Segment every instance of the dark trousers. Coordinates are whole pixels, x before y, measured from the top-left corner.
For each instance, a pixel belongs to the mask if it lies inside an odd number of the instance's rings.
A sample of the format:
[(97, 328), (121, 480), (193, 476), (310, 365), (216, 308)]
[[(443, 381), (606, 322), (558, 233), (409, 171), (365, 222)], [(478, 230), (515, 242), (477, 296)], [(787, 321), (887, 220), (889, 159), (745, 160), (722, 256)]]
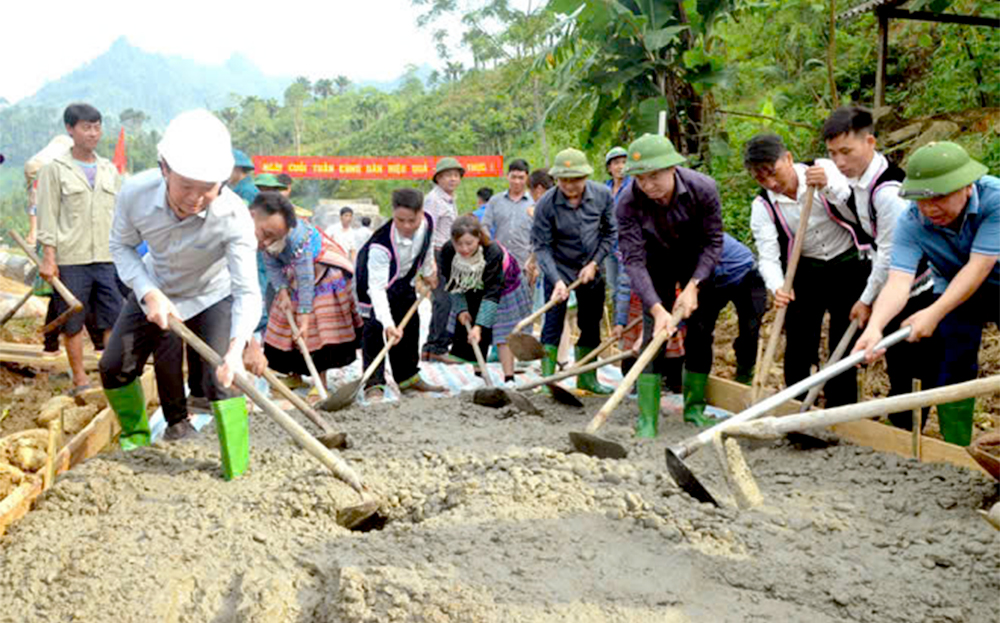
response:
[[(713, 299), (716, 295), (712, 282), (704, 282), (699, 289), (698, 300), (698, 307), (685, 322), (686, 334), (684, 338), (685, 358), (666, 358), (666, 347), (662, 348), (643, 372), (658, 374), (668, 379), (668, 387), (675, 387), (679, 369), (683, 360), (683, 367), (692, 372), (706, 374), (710, 373), (712, 362), (712, 335), (718, 310), (713, 311), (704, 305), (704, 301)], [(673, 307), (676, 297), (676, 285), (678, 281), (672, 278), (657, 281), (654, 276), (654, 287), (661, 299), (661, 303), (669, 312)], [(643, 347), (648, 346), (653, 336), (654, 321), (649, 309), (643, 308)], [(684, 279), (681, 283), (686, 283), (689, 279)]]
[[(936, 365), (929, 363), (941, 361), (940, 338), (936, 331), (935, 335), (913, 343), (905, 341), (897, 344), (886, 350), (885, 357), (890, 384), (889, 396), (904, 394), (912, 391), (912, 383), (915, 378), (921, 380), (921, 388), (926, 390), (936, 387), (938, 382), (938, 370)], [(938, 298), (929, 290), (921, 295), (910, 299), (902, 311), (883, 330), (883, 335), (888, 335), (899, 329), (902, 322), (915, 313), (931, 305)], [(892, 424), (898, 427), (912, 430), (912, 411), (888, 414)], [(927, 423), (930, 407), (924, 407), (922, 422)]]
[(754, 267), (740, 281), (720, 287), (705, 282), (700, 289), (698, 299), (699, 308), (687, 323), (688, 333), (685, 339), (685, 349), (689, 371), (706, 372), (710, 370), (713, 357), (712, 347), (715, 327), (719, 314), (729, 302), (733, 301), (738, 317), (739, 333), (734, 342), (738, 374), (749, 374), (755, 366), (760, 325), (767, 303), (767, 290), (759, 273)]
[[(410, 379), (419, 372), (419, 323), (411, 320), (405, 328), (401, 340), (388, 351), (388, 358), (391, 362), (394, 378), (398, 384)], [(362, 343), (363, 365), (366, 370), (385, 345), (383, 325), (372, 315), (364, 320)], [(389, 302), (393, 319), (398, 325), (416, 299), (416, 292), (410, 291), (405, 294), (394, 297), (390, 295)], [(377, 368), (366, 383), (365, 388), (385, 384), (384, 360)]]
[[(595, 348), (601, 343), (600, 325), (604, 315), (605, 285), (603, 278), (599, 272), (597, 277), (589, 283), (580, 285), (575, 289), (577, 305), (577, 322), (580, 332), (576, 346), (583, 348)], [(558, 347), (564, 326), (567, 304), (565, 302), (554, 307), (545, 314), (542, 335), (542, 344)], [(546, 301), (550, 300), (555, 286), (546, 278), (544, 282), (544, 289)]]
[(423, 347), (424, 352), (439, 354), (446, 354), (452, 341), (452, 336), (448, 331), (448, 323), (451, 305), (450, 296), (446, 290), (444, 281), (441, 277), (441, 251), (435, 251), (435, 257), (438, 268), (438, 286), (433, 290), (432, 299), (432, 315), (427, 340)]
[(978, 357), (982, 336), (982, 329), (988, 323), (993, 322), (1000, 325), (1000, 287), (983, 283), (974, 295), (947, 315), (939, 324), (936, 331), (941, 349), (941, 355), (938, 359), (937, 374), (937, 386), (941, 386), (973, 380), (978, 376)]
[[(108, 390), (127, 386), (140, 375), (150, 355), (154, 354), (159, 364), (155, 370), (160, 400), (168, 426), (187, 417), (182, 368), (184, 345), (180, 337), (168, 330), (164, 331), (148, 321), (133, 293), (128, 297), (115, 325), (100, 361), (100, 372), (103, 386)], [(230, 340), (232, 297), (227, 297), (186, 321), (185, 325), (221, 356), (227, 351)], [(222, 387), (213, 371), (193, 349), (188, 348), (189, 375), (199, 379), (206, 396), (212, 402), (232, 397), (235, 393)]]
[[(472, 345), (468, 342), (468, 334), (464, 326), (456, 318), (454, 336), (451, 348), (451, 354), (467, 361), (476, 361), (475, 352)], [(475, 326), (475, 321), (483, 298), (481, 293), (470, 292), (465, 295), (469, 313), (472, 318), (472, 325)], [(492, 340), (492, 328), (481, 327), (479, 348), (485, 358)], [(476, 369), (477, 375), (479, 371), (477, 365)]]
[[(793, 287), (796, 300), (789, 305), (785, 321), (786, 345), (784, 360), (784, 374), (787, 387), (811, 375), (811, 366), (819, 364), (819, 350), (824, 313), (830, 312), (829, 334), (831, 346), (837, 343), (850, 324), (850, 311), (866, 285), (871, 266), (859, 258), (856, 251), (852, 249), (827, 262), (801, 257)], [(850, 404), (857, 402), (857, 381), (855, 371), (849, 370), (827, 382), (824, 389), (827, 407)]]

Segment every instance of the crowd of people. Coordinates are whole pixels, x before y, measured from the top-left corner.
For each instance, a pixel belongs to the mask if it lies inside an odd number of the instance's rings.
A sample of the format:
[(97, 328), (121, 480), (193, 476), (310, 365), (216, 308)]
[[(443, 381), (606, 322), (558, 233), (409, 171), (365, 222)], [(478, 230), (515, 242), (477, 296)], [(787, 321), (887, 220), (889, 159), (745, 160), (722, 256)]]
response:
[[(682, 392), (685, 422), (705, 426), (705, 389), (713, 361), (713, 334), (720, 311), (732, 301), (739, 319), (736, 379), (748, 383), (755, 373), (760, 324), (769, 300), (788, 309), (783, 373), (788, 386), (808, 376), (818, 363), (822, 326), (827, 312), (832, 340), (856, 321), (864, 330), (854, 346), (874, 361), (882, 334), (901, 325), (913, 327), (909, 342), (886, 353), (893, 394), (908, 392), (915, 377), (927, 388), (975, 378), (983, 325), (1000, 320), (1000, 182), (954, 142), (930, 143), (911, 154), (904, 172), (876, 150), (873, 117), (861, 107), (841, 107), (828, 117), (821, 133), (830, 157), (799, 162), (777, 134), (757, 134), (743, 146), (744, 166), (761, 188), (751, 202), (750, 224), (757, 254), (725, 232), (717, 182), (692, 168), (666, 137), (648, 134), (606, 153), (606, 183), (599, 183), (585, 153), (572, 147), (559, 152), (550, 168), (533, 170), (522, 158), (509, 161), (504, 192), (479, 189), (477, 210), (461, 216), (455, 197), (466, 171), (456, 158), (439, 158), (427, 194), (409, 186), (392, 191), (390, 219), (376, 229), (354, 227), (351, 207), (326, 232), (290, 201), (291, 178), (253, 173), (253, 162), (233, 146), (225, 125), (207, 110), (188, 111), (171, 120), (158, 147), (159, 167), (125, 179), (95, 150), (101, 135), (101, 113), (87, 104), (73, 104), (63, 116), (71, 144), (33, 174), (43, 278), (60, 277), (88, 310), (61, 327), (76, 393), (88, 386), (82, 358), (82, 326), (102, 347), (101, 382), (122, 426), (121, 447), (131, 449), (151, 442), (139, 374), (152, 354), (170, 441), (193, 434), (187, 411), (196, 404), (216, 414), (225, 464), (239, 466), (246, 452), (247, 404), (231, 387), (234, 375), (245, 369), (258, 376), (268, 367), (293, 376), (309, 373), (295, 342), (300, 335), (320, 372), (362, 361), (367, 368), (388, 341), (393, 380), (402, 393), (444, 391), (420, 376), (420, 362), (472, 362), (471, 347), (493, 348), (507, 384), (514, 384), (518, 368), (507, 340), (516, 324), (546, 300), (558, 303), (543, 316), (541, 374), (554, 374), (568, 336), (567, 308), (575, 306), (578, 360), (602, 343), (602, 327), (635, 355), (658, 333), (677, 331), (638, 378), (637, 437), (656, 437), (662, 386)], [(969, 444), (974, 400), (938, 406), (941, 434), (952, 443)], [(186, 397), (183, 341), (167, 328), (173, 315), (224, 357), (222, 367), (210, 371), (189, 348)], [(813, 204), (792, 289), (783, 286), (801, 214), (810, 194)], [(847, 373), (828, 382), (824, 393), (829, 406), (857, 401), (855, 376)], [(403, 320), (423, 296), (431, 299), (430, 331), (421, 350), (419, 323)], [(388, 380), (381, 365), (365, 384), (368, 401), (383, 398)], [(596, 394), (610, 393), (593, 372), (577, 376), (577, 388)], [(909, 415), (892, 417), (894, 424), (909, 426)], [(54, 292), (54, 315), (66, 305)]]

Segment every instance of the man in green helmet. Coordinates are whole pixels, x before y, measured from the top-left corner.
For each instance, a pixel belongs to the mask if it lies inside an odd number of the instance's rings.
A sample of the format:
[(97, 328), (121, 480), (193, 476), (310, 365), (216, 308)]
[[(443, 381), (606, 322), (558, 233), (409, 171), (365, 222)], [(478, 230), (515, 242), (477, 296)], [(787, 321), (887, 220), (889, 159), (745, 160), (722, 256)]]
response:
[[(625, 173), (634, 178), (618, 198), (619, 243), (625, 268), (633, 288), (642, 300), (644, 311), (644, 344), (648, 344), (653, 335), (666, 329), (671, 313), (675, 322), (687, 321), (685, 347), (687, 354), (683, 374), (684, 420), (702, 427), (711, 423), (705, 414), (705, 387), (712, 362), (711, 341), (716, 317), (699, 308), (699, 293), (712, 287), (711, 277), (722, 253), (723, 237), (720, 199), (715, 180), (679, 165), (687, 161), (664, 136), (646, 134), (629, 145)], [(640, 437), (655, 437), (657, 433), (661, 381), (666, 355), (661, 351), (639, 378), (638, 387), (640, 413), (636, 433)], [(675, 294), (679, 284), (683, 289), (680, 295)]]
[(242, 151), (234, 148), (232, 152), (234, 163), (228, 183), (229, 188), (234, 192), (249, 205), (259, 192), (258, 187), (255, 185), (253, 175), (255, 168), (253, 163), (249, 157)]
[[(882, 355), (882, 351), (874, 351), (884, 328), (906, 305), (919, 261), (926, 257), (934, 271), (934, 291), (938, 296), (935, 302), (905, 319), (901, 325), (913, 327), (909, 341), (916, 341), (936, 335), (942, 352), (925, 364), (937, 366), (937, 385), (943, 386), (975, 379), (978, 371), (978, 354), (984, 325), (989, 322), (1000, 323), (1000, 180), (988, 174), (985, 166), (971, 158), (961, 146), (951, 142), (937, 142), (922, 147), (910, 156), (900, 196), (913, 201), (897, 222), (889, 278), (876, 301), (867, 327), (855, 346), (855, 351), (866, 351), (869, 362)], [(971, 442), (975, 398), (937, 406), (940, 429), (945, 441), (965, 446)]]
[[(531, 234), (532, 245), (544, 279), (545, 297), (562, 303), (546, 313), (541, 340), (547, 354), (541, 363), (544, 376), (554, 374), (569, 295), (568, 285), (578, 279), (582, 282), (576, 289), (579, 335), (576, 347), (576, 359), (586, 356), (601, 342), (600, 325), (604, 313), (605, 285), (599, 267), (612, 250), (617, 231), (614, 213), (614, 202), (609, 190), (602, 185), (587, 179), (594, 172), (584, 153), (575, 149), (565, 149), (557, 154), (549, 173), (557, 182), (556, 187), (543, 195), (536, 204)], [(595, 370), (577, 376), (577, 387), (595, 394), (609, 394), (612, 390), (598, 382)]]

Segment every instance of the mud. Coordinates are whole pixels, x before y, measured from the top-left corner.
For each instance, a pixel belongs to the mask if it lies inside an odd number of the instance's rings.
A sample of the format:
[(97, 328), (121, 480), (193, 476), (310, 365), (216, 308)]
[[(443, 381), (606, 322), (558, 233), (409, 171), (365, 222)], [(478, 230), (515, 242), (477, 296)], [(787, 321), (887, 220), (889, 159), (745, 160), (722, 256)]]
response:
[[(350, 433), (356, 447), (342, 454), (382, 497), (385, 528), (367, 533), (349, 532), (335, 524), (335, 510), (357, 497), (290, 442), (276, 425), (259, 415), (253, 417), (251, 470), (233, 483), (222, 480), (212, 427), (190, 442), (96, 457), (64, 476), (0, 542), (0, 621), (97, 620), (136, 621), (465, 621), (584, 622), (789, 621), (996, 621), (996, 596), (1000, 590), (1000, 535), (975, 514), (997, 499), (996, 484), (975, 473), (946, 466), (924, 465), (846, 445), (806, 451), (783, 443), (745, 447), (745, 454), (766, 501), (762, 509), (746, 512), (697, 504), (673, 485), (664, 469), (663, 446), (695, 432), (674, 418), (661, 421), (661, 438), (638, 444), (630, 435), (635, 402), (621, 406), (603, 432), (632, 449), (626, 461), (600, 460), (571, 453), (566, 433), (583, 427), (602, 402), (590, 397), (584, 411), (546, 404), (544, 418), (479, 407), (461, 399), (419, 399), (339, 412), (336, 425)], [(708, 447), (687, 462), (719, 498), (727, 499), (725, 484)]]

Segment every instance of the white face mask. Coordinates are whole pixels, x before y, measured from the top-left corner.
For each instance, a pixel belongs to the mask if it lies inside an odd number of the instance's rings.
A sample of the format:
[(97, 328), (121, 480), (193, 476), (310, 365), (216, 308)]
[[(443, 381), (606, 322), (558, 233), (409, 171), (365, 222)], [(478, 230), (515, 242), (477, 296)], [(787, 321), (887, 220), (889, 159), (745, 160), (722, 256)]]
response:
[(273, 256), (277, 256), (285, 249), (287, 237), (282, 237), (281, 239), (277, 240), (266, 247), (265, 251), (269, 254)]

